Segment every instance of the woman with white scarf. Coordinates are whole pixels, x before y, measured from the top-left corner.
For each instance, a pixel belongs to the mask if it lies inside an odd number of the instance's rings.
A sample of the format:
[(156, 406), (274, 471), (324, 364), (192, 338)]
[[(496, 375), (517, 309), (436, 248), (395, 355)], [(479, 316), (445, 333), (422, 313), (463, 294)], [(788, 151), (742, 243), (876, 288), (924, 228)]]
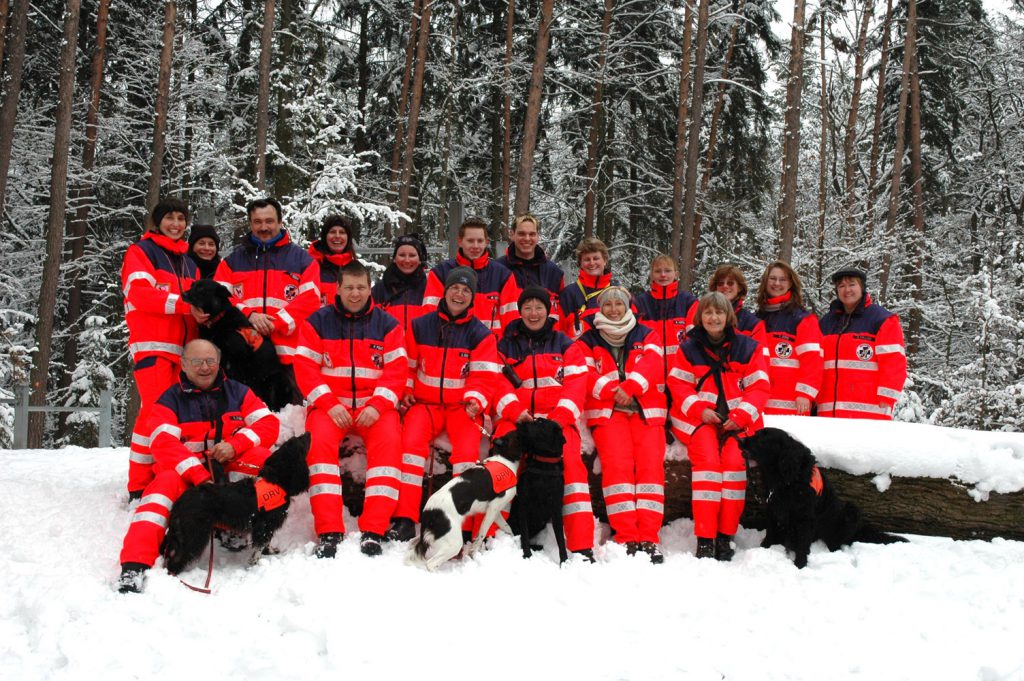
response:
[(664, 465), (665, 443), (663, 428), (667, 414), (665, 395), (658, 388), (664, 383), (663, 352), (657, 332), (638, 323), (630, 306), (630, 293), (622, 287), (612, 286), (599, 295), (600, 311), (593, 316), (592, 327), (576, 341), (585, 356), (590, 373), (584, 417), (592, 432), (602, 468), (602, 488), (609, 522), (614, 532), (614, 541), (626, 546), (627, 554), (647, 553), (654, 564), (662, 563), (664, 558), (659, 545), (659, 533), (664, 514)]

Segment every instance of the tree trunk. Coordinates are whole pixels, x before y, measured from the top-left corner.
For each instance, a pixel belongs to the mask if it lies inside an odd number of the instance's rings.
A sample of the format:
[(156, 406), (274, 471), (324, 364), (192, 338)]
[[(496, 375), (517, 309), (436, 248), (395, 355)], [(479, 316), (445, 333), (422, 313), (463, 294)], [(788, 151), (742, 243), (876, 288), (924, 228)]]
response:
[(163, 159), (165, 151), (165, 134), (167, 118), (176, 15), (176, 1), (170, 0), (165, 5), (162, 46), (159, 73), (149, 182), (146, 205), (147, 211), (160, 199)]
[(779, 257), (784, 261), (791, 263), (796, 221), (796, 196), (799, 164), (800, 124), (804, 40), (804, 26), (805, 4), (804, 0), (795, 0), (794, 15), (791, 38), (791, 50), (787, 83), (781, 190), (781, 196), (778, 212), (778, 220), (780, 231), (780, 242)]
[(697, 174), (699, 166), (700, 132), (702, 123), (704, 80), (708, 34), (709, 8), (709, 0), (700, 0), (698, 7), (696, 55), (693, 77), (685, 177), (685, 194), (683, 215), (681, 255), (683, 279), (684, 284), (688, 289), (692, 284), (692, 275), (696, 259), (696, 244), (693, 240), (697, 198)]
[(9, 0), (0, 0), (0, 71), (2, 71), (3, 60), (5, 49), (7, 33), (7, 27), (9, 15)]
[[(422, 0), (422, 9), (416, 51), (416, 60), (413, 78), (411, 98), (409, 107), (408, 124), (399, 190), (399, 201), (398, 210), (404, 213), (408, 210), (410, 187), (414, 162), (414, 156), (419, 114), (423, 91), (423, 84), (429, 34), (431, 8), (432, 0)], [(401, 225), (404, 234), (407, 227), (407, 221), (402, 219)]]
[(856, 206), (854, 191), (855, 183), (856, 161), (854, 148), (856, 139), (858, 117), (863, 78), (866, 44), (870, 20), (873, 16), (874, 0), (866, 0), (858, 33), (858, 41), (856, 49), (851, 99), (843, 148), (844, 156), (844, 214), (852, 238), (855, 234), (856, 222), (854, 213)]
[(29, 0), (17, 0), (8, 28), (10, 34), (8, 63), (3, 82), (5, 86), (2, 108), (0, 112), (0, 221), (2, 221), (5, 204), (6, 191), (22, 78), (25, 54), (25, 41), (27, 30), (27, 17), (30, 10)]
[(267, 183), (266, 170), (266, 163), (267, 141), (269, 121), (269, 99), (270, 71), (275, 14), (275, 0), (265, 0), (263, 22), (261, 34), (261, 50), (259, 64), (259, 77), (256, 130), (256, 169), (256, 187), (261, 191), (265, 191)]
[(704, 200), (710, 181), (712, 173), (720, 119), (724, 106), (724, 102), (731, 61), (733, 56), (738, 35), (738, 28), (743, 19), (746, 0), (742, 0), (737, 10), (738, 16), (731, 28), (729, 42), (724, 58), (716, 98), (710, 124), (704, 168), (698, 195), (698, 205), (694, 220), (693, 237), (693, 244), (699, 243), (703, 215), (702, 210)]
[(504, 97), (503, 102), (503, 137), (501, 187), (501, 224), (503, 230), (508, 230), (510, 226), (510, 218), (509, 214), (510, 202), (511, 162), (511, 109), (512, 89), (511, 66), (513, 51), (515, 8), (515, 0), (508, 0), (506, 28), (506, 47), (503, 76)]
[(921, 139), (921, 93), (919, 75), (920, 65), (918, 55), (916, 31), (917, 14), (916, 9), (916, 0), (910, 0), (908, 4), (908, 23), (914, 26), (914, 31), (907, 30), (911, 38), (907, 48), (912, 54), (910, 80), (910, 139), (911, 185), (913, 200), (913, 236), (910, 240), (911, 264), (910, 280), (912, 285), (911, 296), (913, 303), (909, 316), (906, 348), (908, 357), (916, 357), (919, 347), (923, 305), (924, 301), (923, 282), (925, 239), (923, 181)]
[(909, 0), (900, 93), (900, 100), (895, 127), (895, 138), (893, 164), (891, 170), (889, 201), (884, 233), (885, 245), (882, 266), (879, 281), (879, 298), (883, 305), (887, 297), (889, 281), (893, 257), (893, 241), (896, 221), (900, 203), (900, 193), (903, 157), (905, 153), (905, 131), (910, 85), (910, 75), (912, 68), (912, 52), (911, 47), (914, 43), (915, 24), (909, 20), (909, 8), (912, 7), (916, 17), (916, 0)]
[(527, 103), (514, 208), (514, 213), (518, 215), (529, 211), (530, 194), (535, 150), (539, 124), (544, 72), (550, 40), (550, 28), (552, 20), (554, 0), (543, 0), (541, 11), (541, 21), (538, 32), (534, 59), (528, 93)]
[(877, 196), (877, 186), (879, 167), (882, 121), (884, 107), (885, 84), (890, 47), (892, 10), (892, 0), (887, 0), (887, 6), (882, 31), (881, 51), (878, 68), (878, 85), (876, 91), (876, 97), (872, 138), (866, 211), (868, 218), (868, 237), (866, 241), (870, 241), (873, 235), (875, 219), (875, 200)]
[[(683, 205), (686, 139), (686, 126), (689, 113), (689, 94), (692, 41), (692, 5), (688, 2), (684, 2), (684, 25), (679, 83), (679, 95), (676, 126), (676, 139), (674, 159), (672, 214), (671, 256), (681, 265), (681, 236), (683, 217)], [(692, 273), (688, 267), (681, 267), (684, 287), (689, 287), (692, 283)]]
[[(414, 0), (410, 22), (409, 36), (406, 47), (405, 64), (400, 92), (396, 106), (396, 132), (391, 161), (390, 188), (393, 194), (394, 200), (397, 206), (399, 193), (399, 183), (402, 167), (402, 150), (405, 144), (405, 120), (410, 87), (412, 80), (417, 41), (419, 30), (419, 20), (422, 9), (422, 0)], [(391, 228), (389, 223), (385, 221), (385, 238), (390, 238)]]
[(588, 143), (588, 157), (586, 165), (586, 180), (584, 236), (589, 237), (594, 235), (595, 215), (595, 186), (599, 153), (600, 131), (603, 125), (603, 101), (604, 81), (607, 52), (614, 6), (614, 0), (605, 0), (598, 57), (597, 74), (592, 100), (590, 128)]
[(456, 88), (455, 84), (457, 68), (462, 10), (461, 0), (453, 0), (454, 10), (450, 47), (448, 86), (441, 118), (444, 129), (443, 136), (443, 149), (440, 173), (438, 224), (446, 224), (451, 170), (452, 129), (453, 117), (457, 121), (459, 115), (452, 112)]
[(818, 244), (816, 257), (817, 265), (816, 288), (820, 287), (823, 281), (826, 213), (827, 199), (827, 144), (829, 125), (826, 63), (826, 28), (825, 13), (822, 13), (820, 19), (820, 63), (819, 68), (821, 73), (820, 114), (820, 123), (821, 131), (819, 147), (818, 226)]
[[(369, 144), (366, 138), (365, 126), (367, 113), (366, 109), (369, 86), (369, 41), (368, 37), (369, 27), (369, 3), (360, 3), (360, 21), (359, 44), (357, 58), (357, 104), (359, 112), (359, 125), (357, 129), (354, 144), (354, 151), (358, 155), (369, 150)], [(384, 223), (389, 225), (388, 220)]]
[[(50, 201), (46, 232), (46, 254), (39, 297), (36, 342), (37, 349), (31, 374), (32, 393), (31, 404), (38, 406), (45, 404), (54, 325), (54, 315), (62, 254), (67, 195), (67, 180), (76, 54), (81, 0), (68, 0), (64, 21), (64, 28), (59, 67), (58, 95), (50, 192)], [(45, 422), (45, 413), (32, 413), (30, 418), (28, 447), (37, 448), (42, 446)]]
[[(61, 378), (61, 388), (70, 385), (71, 375), (78, 363), (78, 324), (82, 306), (81, 269), (73, 264), (82, 258), (84, 252), (90, 203), (92, 196), (92, 186), (85, 181), (76, 188), (73, 204), (76, 213), (70, 225), (69, 236), (71, 243), (70, 261), (72, 265), (68, 272), (68, 302), (67, 319), (69, 324), (67, 340), (64, 349), (64, 361), (65, 371)], [(82, 167), (86, 178), (94, 169), (99, 108), (104, 72), (109, 0), (100, 0), (97, 12), (96, 42), (92, 62), (91, 92), (86, 121), (86, 135), (83, 151)]]

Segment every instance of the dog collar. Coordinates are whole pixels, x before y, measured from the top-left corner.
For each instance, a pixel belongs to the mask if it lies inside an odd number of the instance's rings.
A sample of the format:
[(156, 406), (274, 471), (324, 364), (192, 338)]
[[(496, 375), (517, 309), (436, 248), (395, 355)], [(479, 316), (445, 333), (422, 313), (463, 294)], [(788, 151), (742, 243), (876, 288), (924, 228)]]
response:
[(530, 454), (530, 459), (534, 460), (541, 463), (556, 464), (562, 461), (561, 457), (550, 457), (534, 455)]

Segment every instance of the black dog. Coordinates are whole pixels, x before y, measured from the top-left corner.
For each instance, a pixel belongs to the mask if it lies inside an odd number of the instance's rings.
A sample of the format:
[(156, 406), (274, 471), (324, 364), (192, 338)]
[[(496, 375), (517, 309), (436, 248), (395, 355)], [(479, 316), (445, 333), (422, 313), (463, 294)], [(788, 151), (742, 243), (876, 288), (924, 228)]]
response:
[(766, 490), (768, 522), (766, 535), (761, 545), (766, 548), (778, 543), (795, 552), (794, 564), (800, 569), (806, 566), (810, 545), (817, 540), (823, 540), (831, 552), (853, 542), (861, 542), (887, 544), (906, 541), (902, 538), (878, 530), (863, 520), (861, 510), (854, 504), (840, 499), (809, 449), (785, 431), (775, 428), (764, 428), (750, 436), (739, 440), (745, 458), (757, 464)]
[(524, 452), (520, 468), (517, 493), (510, 512), (509, 523), (515, 533), (519, 535), (524, 557), (529, 558), (534, 550), (538, 550), (543, 547), (531, 545), (531, 539), (551, 523), (558, 549), (560, 562), (566, 561), (568, 557), (563, 526), (562, 503), (564, 488), (564, 466), (562, 455), (565, 439), (560, 425), (547, 419), (538, 419), (533, 422), (523, 424), (520, 442)]
[(274, 534), (284, 522), (292, 497), (307, 490), (310, 484), (306, 460), (310, 439), (309, 433), (287, 441), (266, 460), (258, 478), (249, 478), (226, 484), (205, 484), (187, 489), (172, 507), (167, 530), (161, 550), (167, 570), (172, 574), (179, 574), (198, 558), (209, 542), (211, 533), (216, 526), (239, 531), (251, 530), (253, 551), (250, 562), (254, 563), (268, 546)]
[(250, 387), (256, 395), (262, 399), (272, 411), (278, 411), (295, 399), (294, 391), (284, 372), (272, 342), (259, 334), (241, 312), (230, 303), (228, 290), (222, 285), (210, 279), (203, 279), (195, 282), (182, 296), (184, 300), (210, 315), (210, 320), (200, 327), (200, 337), (215, 344), (222, 351), (221, 364), (227, 376)]

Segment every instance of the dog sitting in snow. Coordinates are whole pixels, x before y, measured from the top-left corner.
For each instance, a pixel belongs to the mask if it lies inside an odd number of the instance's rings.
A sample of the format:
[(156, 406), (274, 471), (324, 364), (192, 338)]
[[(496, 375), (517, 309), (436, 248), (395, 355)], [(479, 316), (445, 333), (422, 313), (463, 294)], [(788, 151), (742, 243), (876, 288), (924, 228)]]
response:
[(531, 423), (522, 423), (506, 435), (493, 441), (490, 456), (481, 463), (466, 470), (434, 493), (427, 501), (421, 514), (420, 533), (412, 542), (407, 557), (407, 563), (423, 565), (431, 572), (458, 554), (463, 546), (462, 523), (467, 516), (483, 513), (484, 517), (476, 539), (468, 551), (470, 555), (478, 549), (493, 523), (511, 534), (511, 529), (501, 515), (515, 497), (518, 472), (522, 453), (535, 443), (531, 438)]
[(182, 299), (210, 315), (210, 319), (199, 327), (200, 337), (215, 344), (221, 351), (221, 365), (228, 377), (248, 385), (258, 397), (262, 399), (272, 411), (278, 412), (295, 397), (270, 339), (260, 335), (241, 312), (230, 303), (229, 292), (224, 286), (210, 279), (203, 279), (193, 283), (189, 290), (184, 293)]
[(529, 446), (522, 457), (516, 496), (509, 515), (509, 524), (519, 536), (524, 557), (528, 558), (542, 547), (531, 545), (531, 539), (551, 523), (558, 549), (560, 562), (565, 562), (568, 556), (562, 518), (562, 502), (564, 494), (564, 465), (562, 455), (565, 439), (560, 425), (547, 419), (536, 419), (529, 427)]
[(767, 496), (767, 531), (761, 546), (768, 547), (778, 544), (795, 553), (794, 562), (799, 569), (806, 566), (811, 544), (818, 540), (824, 541), (830, 552), (854, 542), (887, 544), (906, 541), (902, 538), (880, 531), (864, 521), (860, 509), (854, 504), (839, 498), (824, 472), (817, 466), (815, 457), (807, 447), (783, 430), (775, 428), (764, 428), (739, 441), (744, 457), (759, 467)]
[(215, 527), (238, 531), (251, 531), (253, 551), (249, 563), (255, 563), (267, 548), (274, 534), (284, 523), (292, 497), (307, 490), (309, 486), (309, 476), (306, 461), (310, 438), (308, 433), (287, 441), (265, 461), (259, 476), (224, 484), (204, 484), (187, 489), (172, 507), (167, 530), (161, 550), (168, 573), (179, 574), (200, 557)]

